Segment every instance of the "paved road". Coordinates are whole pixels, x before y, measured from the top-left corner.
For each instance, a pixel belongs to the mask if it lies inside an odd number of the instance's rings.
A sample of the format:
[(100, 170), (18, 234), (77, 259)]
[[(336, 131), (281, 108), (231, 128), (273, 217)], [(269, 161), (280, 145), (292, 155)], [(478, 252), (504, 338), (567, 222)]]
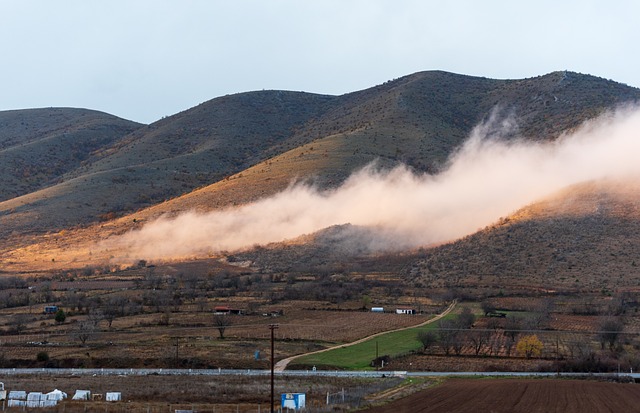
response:
[(274, 365), (274, 370), (280, 372), (284, 371), (290, 362), (294, 359), (310, 355), (350, 346), (363, 342), (375, 337), (385, 334), (409, 329), (423, 326), (437, 321), (451, 312), (457, 303), (455, 299), (447, 308), (446, 310), (432, 318), (420, 324), (412, 326), (391, 330), (385, 331), (371, 335), (347, 344), (342, 344), (324, 349), (301, 354), (289, 357), (279, 361)]
[[(305, 370), (289, 370), (274, 373), (279, 376), (317, 376), (340, 377), (426, 377), (440, 377), (451, 376), (460, 377), (483, 376), (526, 377), (550, 377), (559, 376), (566, 377), (587, 376), (610, 377), (625, 376), (640, 380), (640, 373), (565, 373), (543, 372), (432, 372), (402, 371), (351, 371), (319, 370), (315, 371)], [(39, 368), (37, 369), (0, 369), (0, 379), (12, 375), (47, 375), (56, 376), (71, 375), (84, 376), (117, 375), (121, 376), (136, 375), (154, 375), (177, 376), (201, 375), (217, 376), (234, 375), (257, 376), (270, 376), (270, 370), (211, 369), (51, 369)]]

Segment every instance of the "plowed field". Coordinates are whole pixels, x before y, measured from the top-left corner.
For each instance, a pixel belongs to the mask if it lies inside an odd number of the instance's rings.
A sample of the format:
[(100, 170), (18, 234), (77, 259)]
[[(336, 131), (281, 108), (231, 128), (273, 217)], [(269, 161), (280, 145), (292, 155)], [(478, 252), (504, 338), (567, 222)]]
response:
[(640, 412), (640, 385), (578, 380), (520, 379), (451, 379), (439, 385), (379, 407), (366, 410), (367, 413), (466, 413), (491, 412), (495, 413), (538, 412), (589, 413), (612, 412)]

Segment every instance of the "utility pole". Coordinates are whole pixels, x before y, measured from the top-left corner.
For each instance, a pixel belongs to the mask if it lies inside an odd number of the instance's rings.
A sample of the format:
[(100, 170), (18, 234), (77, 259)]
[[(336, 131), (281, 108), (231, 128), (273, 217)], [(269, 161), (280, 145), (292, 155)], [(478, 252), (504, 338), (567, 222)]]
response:
[(180, 366), (179, 365), (179, 338), (177, 335), (175, 338), (176, 353), (175, 351), (175, 359), (176, 367)]
[(269, 328), (271, 332), (271, 410), (270, 408), (271, 413), (275, 413), (274, 406), (274, 331), (280, 326), (277, 324), (269, 324)]

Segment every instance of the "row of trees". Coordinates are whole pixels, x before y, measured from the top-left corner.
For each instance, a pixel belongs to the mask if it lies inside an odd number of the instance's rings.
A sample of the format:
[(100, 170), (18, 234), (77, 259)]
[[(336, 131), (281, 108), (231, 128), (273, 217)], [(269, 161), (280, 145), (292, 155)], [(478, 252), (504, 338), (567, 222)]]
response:
[[(486, 317), (483, 328), (473, 328), (476, 318), (469, 308), (464, 308), (461, 313), (453, 317), (440, 320), (437, 325), (437, 329), (420, 331), (417, 336), (422, 345), (424, 352), (433, 352), (437, 347), (445, 356), (466, 354), (495, 356), (504, 355), (508, 357), (514, 354), (527, 358), (540, 356), (545, 346), (539, 337), (540, 333), (547, 334), (553, 334), (553, 330), (539, 330), (531, 328), (531, 321), (515, 316), (501, 318), (497, 317)], [(606, 317), (600, 323), (597, 331), (591, 336), (582, 334), (579, 340), (560, 340), (558, 332), (554, 334), (555, 345), (552, 350), (559, 358), (562, 346), (562, 353), (572, 358), (590, 356), (589, 342), (598, 341), (602, 350), (606, 349), (613, 353), (620, 350), (620, 338), (625, 325), (619, 317)]]

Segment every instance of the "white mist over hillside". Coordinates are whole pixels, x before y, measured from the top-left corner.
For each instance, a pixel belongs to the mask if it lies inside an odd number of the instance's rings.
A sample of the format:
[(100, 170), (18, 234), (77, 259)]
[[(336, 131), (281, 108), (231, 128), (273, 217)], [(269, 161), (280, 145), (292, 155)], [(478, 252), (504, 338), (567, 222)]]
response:
[(389, 171), (379, 171), (373, 164), (354, 174), (339, 188), (323, 192), (305, 184), (295, 184), (279, 194), (242, 207), (207, 213), (188, 212), (171, 219), (163, 218), (148, 224), (141, 229), (107, 241), (103, 248), (124, 248), (132, 259), (167, 259), (243, 249), (251, 246), (287, 240), (335, 225), (348, 224), (374, 229), (378, 236), (360, 241), (372, 251), (390, 251), (445, 242), (470, 234), (527, 205), (571, 184), (603, 178), (632, 178), (640, 176), (640, 110), (628, 107), (587, 123), (573, 133), (550, 143), (533, 143), (518, 139), (502, 139), (505, 134), (513, 135), (513, 122), (492, 116), (489, 121), (475, 128), (468, 140), (451, 158), (446, 169), (438, 175), (416, 174), (401, 166)]

